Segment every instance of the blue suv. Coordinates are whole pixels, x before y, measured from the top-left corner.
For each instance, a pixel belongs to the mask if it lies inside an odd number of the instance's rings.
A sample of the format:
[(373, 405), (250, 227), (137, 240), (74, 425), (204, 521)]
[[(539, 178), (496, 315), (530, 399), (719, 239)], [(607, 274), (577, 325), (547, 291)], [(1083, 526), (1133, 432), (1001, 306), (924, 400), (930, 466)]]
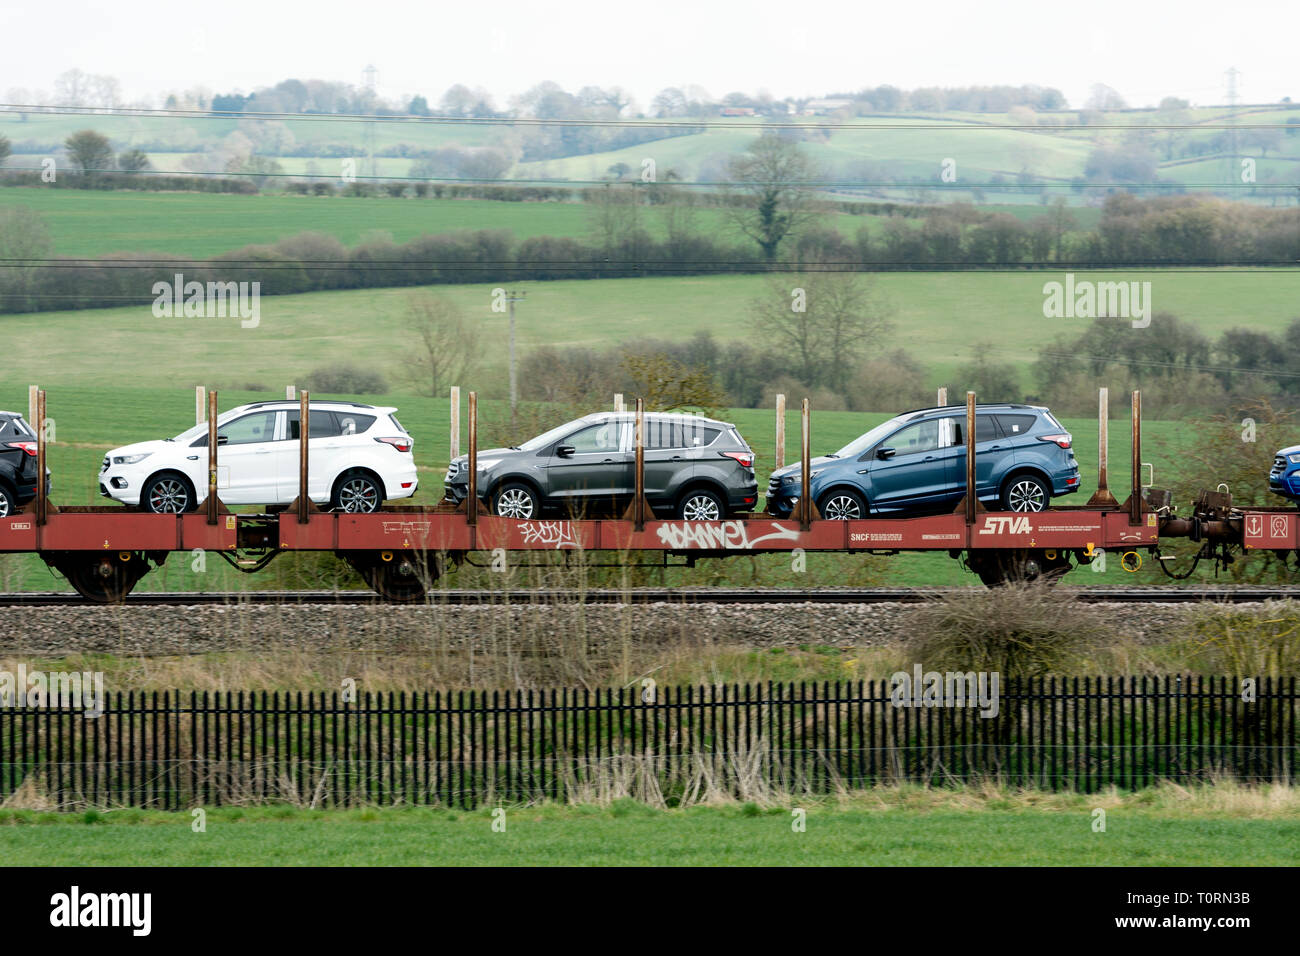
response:
[[(951, 510), (965, 493), (966, 469), (965, 437), (966, 413), (965, 405), (910, 411), (877, 426), (833, 454), (811, 461), (811, 492), (823, 518), (848, 521), (874, 514)], [(1078, 491), (1080, 472), (1071, 447), (1073, 438), (1045, 407), (1014, 404), (977, 405), (975, 443), (977, 496), (986, 505), (1012, 511), (1035, 512), (1045, 509), (1053, 497)], [(802, 493), (799, 463), (773, 471), (767, 493), (767, 512), (780, 517), (789, 516)]]
[(1278, 450), (1269, 477), (1269, 491), (1293, 501), (1300, 501), (1300, 446), (1294, 446)]

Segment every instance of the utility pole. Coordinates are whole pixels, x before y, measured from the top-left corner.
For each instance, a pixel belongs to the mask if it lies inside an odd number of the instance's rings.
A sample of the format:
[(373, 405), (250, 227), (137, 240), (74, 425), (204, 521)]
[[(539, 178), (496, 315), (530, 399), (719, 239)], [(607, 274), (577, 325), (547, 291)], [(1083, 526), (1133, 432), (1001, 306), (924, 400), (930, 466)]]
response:
[(506, 299), (509, 309), (509, 340), (508, 351), (511, 423), (512, 433), (515, 428), (517, 421), (517, 398), (516, 332), (515, 303), (522, 301), (526, 298), (526, 292), (514, 290), (507, 292)]
[[(376, 161), (374, 153), (374, 145), (375, 125), (373, 120), (368, 120), (365, 125), (366, 143), (372, 181), (377, 177)], [(370, 96), (368, 102), (368, 108), (372, 113), (375, 109), (376, 77), (377, 71), (373, 64), (369, 64), (363, 72), (365, 78), (364, 85)]]
[(1226, 90), (1226, 98), (1229, 109), (1228, 121), (1230, 125), (1229, 134), (1229, 148), (1230, 156), (1229, 181), (1236, 181), (1240, 170), (1240, 164), (1238, 154), (1237, 118), (1236, 109), (1239, 101), (1238, 84), (1241, 73), (1234, 67), (1230, 67), (1224, 74)]

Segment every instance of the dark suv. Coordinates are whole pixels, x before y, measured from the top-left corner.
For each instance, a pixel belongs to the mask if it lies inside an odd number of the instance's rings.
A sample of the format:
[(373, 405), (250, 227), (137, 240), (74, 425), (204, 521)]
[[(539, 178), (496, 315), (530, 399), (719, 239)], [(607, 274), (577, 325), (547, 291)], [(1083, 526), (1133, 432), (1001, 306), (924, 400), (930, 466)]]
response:
[[(0, 411), (0, 518), (10, 517), (23, 505), (32, 500), (36, 496), (37, 466), (37, 445), (35, 433), (19, 413)], [(47, 469), (47, 492), (49, 484)]]
[[(951, 510), (966, 491), (965, 405), (909, 411), (872, 429), (837, 452), (811, 461), (811, 492), (823, 518), (849, 520), (876, 514)], [(1038, 512), (1046, 508), (1052, 497), (1078, 491), (1080, 472), (1071, 449), (1072, 437), (1045, 407), (1014, 404), (977, 405), (976, 416), (976, 492), (980, 501), (1001, 510)], [(781, 517), (789, 515), (801, 494), (799, 464), (774, 471), (767, 492), (768, 512)]]
[[(628, 413), (597, 413), (566, 423), (515, 447), (479, 451), (477, 493), (495, 515), (529, 520), (551, 514), (582, 516), (598, 513), (617, 514), (631, 502), (635, 487), (634, 416)], [(757, 497), (753, 452), (732, 424), (686, 414), (653, 413), (644, 415), (644, 483), (646, 499), (656, 515), (695, 520), (719, 520), (732, 513), (753, 510)], [(463, 455), (451, 462), (444, 485), (447, 498), (457, 504), (468, 495), (468, 457)]]

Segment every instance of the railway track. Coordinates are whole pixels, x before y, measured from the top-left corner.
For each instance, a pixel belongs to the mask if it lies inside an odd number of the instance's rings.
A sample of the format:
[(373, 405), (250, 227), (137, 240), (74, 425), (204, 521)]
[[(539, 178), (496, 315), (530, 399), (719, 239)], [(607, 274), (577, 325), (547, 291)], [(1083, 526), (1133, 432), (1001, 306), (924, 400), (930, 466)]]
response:
[[(493, 592), (445, 589), (431, 593), (429, 603), (462, 606), (503, 604), (521, 605), (556, 603), (567, 604), (831, 604), (919, 603), (946, 594), (971, 590), (958, 587), (932, 588), (829, 588), (807, 589), (661, 588), (569, 590), (517, 590)], [(367, 590), (337, 591), (154, 592), (135, 592), (127, 599), (126, 606), (150, 606), (387, 605), (379, 595)], [(1116, 588), (1061, 588), (1060, 593), (1090, 603), (1142, 603), (1185, 604), (1206, 601), (1238, 604), (1300, 597), (1300, 587), (1240, 587), (1200, 588), (1150, 587)], [(102, 606), (73, 593), (57, 592), (0, 593), (0, 607)]]

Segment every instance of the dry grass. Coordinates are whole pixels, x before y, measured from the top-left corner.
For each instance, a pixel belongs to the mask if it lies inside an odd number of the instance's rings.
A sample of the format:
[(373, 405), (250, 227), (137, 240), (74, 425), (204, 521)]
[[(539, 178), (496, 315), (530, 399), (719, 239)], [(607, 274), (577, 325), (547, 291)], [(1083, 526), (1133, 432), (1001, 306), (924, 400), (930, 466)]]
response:
[(1108, 641), (1108, 612), (1096, 606), (1085, 604), (1070, 594), (1039, 583), (947, 594), (917, 609), (911, 617), (912, 634), (905, 646), (914, 660), (932, 668), (996, 672), (1006, 677), (1036, 677), (1051, 674), (1081, 674), (1089, 658)]

